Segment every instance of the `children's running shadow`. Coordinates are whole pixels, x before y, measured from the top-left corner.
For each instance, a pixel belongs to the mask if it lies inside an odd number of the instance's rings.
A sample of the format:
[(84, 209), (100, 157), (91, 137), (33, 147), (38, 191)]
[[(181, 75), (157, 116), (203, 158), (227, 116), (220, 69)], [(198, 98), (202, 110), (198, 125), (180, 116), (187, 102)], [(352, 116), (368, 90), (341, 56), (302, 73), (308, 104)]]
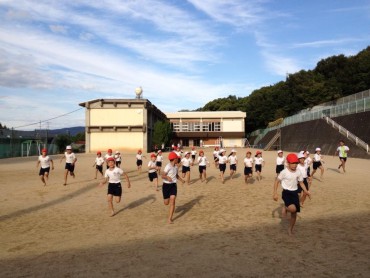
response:
[(327, 170), (332, 171), (337, 173), (341, 173), (339, 169), (337, 168), (327, 168)]
[(156, 201), (155, 194), (150, 194), (152, 195), (147, 196), (132, 202), (127, 206), (119, 210), (116, 214), (118, 214), (123, 211), (127, 209), (133, 209), (146, 203), (147, 202), (152, 201), (151, 204), (152, 204)]
[(242, 175), (239, 173), (233, 175), (233, 179), (238, 178)]
[(202, 195), (188, 202), (181, 206), (176, 207), (175, 213), (178, 213), (174, 218), (173, 220), (175, 220), (182, 217), (183, 216), (192, 209), (195, 205), (200, 204), (200, 200), (204, 198), (204, 196)]
[(210, 176), (208, 177), (207, 178), (207, 183), (208, 183), (213, 180), (216, 179), (214, 176)]

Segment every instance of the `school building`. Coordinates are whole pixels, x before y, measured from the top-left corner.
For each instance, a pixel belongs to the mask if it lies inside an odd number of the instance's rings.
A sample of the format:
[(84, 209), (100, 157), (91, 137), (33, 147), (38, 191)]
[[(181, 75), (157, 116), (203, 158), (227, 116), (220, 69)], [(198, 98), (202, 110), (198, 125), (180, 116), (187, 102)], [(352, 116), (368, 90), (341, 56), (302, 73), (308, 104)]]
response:
[(141, 148), (143, 152), (150, 152), (152, 148), (152, 139), (155, 123), (158, 121), (167, 121), (166, 115), (161, 111), (147, 99), (135, 98), (137, 99), (97, 99), (78, 104), (85, 108), (85, 135), (86, 139), (85, 152), (95, 152), (99, 150), (104, 152), (108, 149), (124, 151), (136, 151)]
[(183, 146), (192, 146), (209, 147), (218, 145), (224, 147), (244, 147), (245, 127), (246, 112), (237, 111), (192, 112), (163, 113), (147, 99), (141, 98), (142, 89), (138, 88), (136, 99), (96, 99), (78, 104), (85, 108), (85, 137), (86, 141), (85, 152), (95, 152), (99, 150), (104, 152), (108, 149), (124, 151), (136, 151), (141, 148), (144, 153), (152, 151), (153, 147), (152, 137), (153, 139), (154, 126), (157, 121), (169, 121), (173, 130), (173, 144), (179, 143)]
[(174, 143), (179, 143), (183, 146), (195, 146), (206, 147), (211, 146), (234, 147), (243, 147), (245, 143), (245, 125), (246, 113), (239, 111), (209, 111), (205, 112), (184, 112), (166, 113), (167, 118), (169, 119), (174, 132)]

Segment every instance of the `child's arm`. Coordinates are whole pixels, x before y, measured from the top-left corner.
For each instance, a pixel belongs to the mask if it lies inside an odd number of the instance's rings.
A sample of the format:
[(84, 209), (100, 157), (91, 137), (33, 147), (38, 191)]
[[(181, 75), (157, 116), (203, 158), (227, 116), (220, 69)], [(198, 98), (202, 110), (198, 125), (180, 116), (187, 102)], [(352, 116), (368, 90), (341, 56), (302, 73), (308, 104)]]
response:
[(166, 175), (169, 173), (163, 172), (162, 173), (162, 179), (164, 180), (168, 180), (166, 181), (172, 182), (172, 178)]
[(182, 183), (185, 183), (185, 180), (184, 180), (180, 177), (181, 176), (177, 174), (176, 176), (178, 180), (179, 179)]
[(274, 183), (273, 192), (273, 200), (278, 201), (278, 198), (277, 189), (280, 183), (280, 180), (278, 179), (276, 179)]
[(96, 163), (95, 161), (92, 167), (93, 167), (97, 164)]
[(123, 174), (125, 178), (127, 183), (127, 187), (130, 188), (131, 186), (131, 185), (128, 175), (125, 173)]
[(311, 195), (309, 191), (308, 191), (306, 187), (302, 181), (300, 181), (299, 184), (302, 189), (307, 196), (308, 194), (308, 196), (311, 200)]
[(52, 170), (54, 170), (54, 163), (52, 159), (50, 159), (50, 161), (52, 166)]
[(40, 160), (38, 160), (36, 166), (36, 168), (38, 168), (40, 164)]
[(106, 184), (107, 183), (109, 178), (107, 176), (103, 181), (99, 183), (99, 185), (100, 187)]

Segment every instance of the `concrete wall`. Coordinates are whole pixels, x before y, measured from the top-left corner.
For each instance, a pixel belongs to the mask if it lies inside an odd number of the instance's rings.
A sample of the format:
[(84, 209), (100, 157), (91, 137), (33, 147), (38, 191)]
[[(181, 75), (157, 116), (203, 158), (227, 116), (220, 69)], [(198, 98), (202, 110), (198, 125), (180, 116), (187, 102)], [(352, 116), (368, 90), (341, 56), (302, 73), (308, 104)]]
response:
[(142, 125), (144, 122), (144, 108), (127, 108), (123, 109), (90, 109), (90, 126), (98, 125), (103, 125), (101, 126), (108, 125)]
[(225, 132), (231, 132), (244, 131), (244, 120), (240, 119), (222, 119), (222, 131)]
[(135, 151), (138, 149), (142, 149), (143, 145), (144, 137), (145, 134), (141, 132), (126, 132), (122, 133), (116, 132), (105, 132), (103, 133), (92, 133), (90, 141), (90, 151), (95, 152), (99, 150), (103, 152), (110, 148), (114, 151), (116, 150), (125, 151)]

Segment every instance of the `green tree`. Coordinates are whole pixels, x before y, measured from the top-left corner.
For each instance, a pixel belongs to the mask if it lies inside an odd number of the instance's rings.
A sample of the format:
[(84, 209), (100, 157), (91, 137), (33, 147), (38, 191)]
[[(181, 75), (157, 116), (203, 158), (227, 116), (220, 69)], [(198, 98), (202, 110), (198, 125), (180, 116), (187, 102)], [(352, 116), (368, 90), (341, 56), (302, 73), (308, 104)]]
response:
[(172, 138), (172, 131), (171, 126), (169, 122), (157, 121), (154, 126), (153, 137), (153, 144), (160, 146), (163, 142), (165, 145), (169, 145)]
[(79, 133), (78, 133), (74, 136), (72, 137), (72, 141), (74, 142), (81, 141), (85, 141), (85, 132), (81, 132)]
[(64, 151), (66, 146), (71, 144), (72, 141), (70, 136), (66, 134), (60, 134), (59, 136), (58, 134), (55, 140), (55, 143), (58, 149), (59, 154), (60, 153)]

